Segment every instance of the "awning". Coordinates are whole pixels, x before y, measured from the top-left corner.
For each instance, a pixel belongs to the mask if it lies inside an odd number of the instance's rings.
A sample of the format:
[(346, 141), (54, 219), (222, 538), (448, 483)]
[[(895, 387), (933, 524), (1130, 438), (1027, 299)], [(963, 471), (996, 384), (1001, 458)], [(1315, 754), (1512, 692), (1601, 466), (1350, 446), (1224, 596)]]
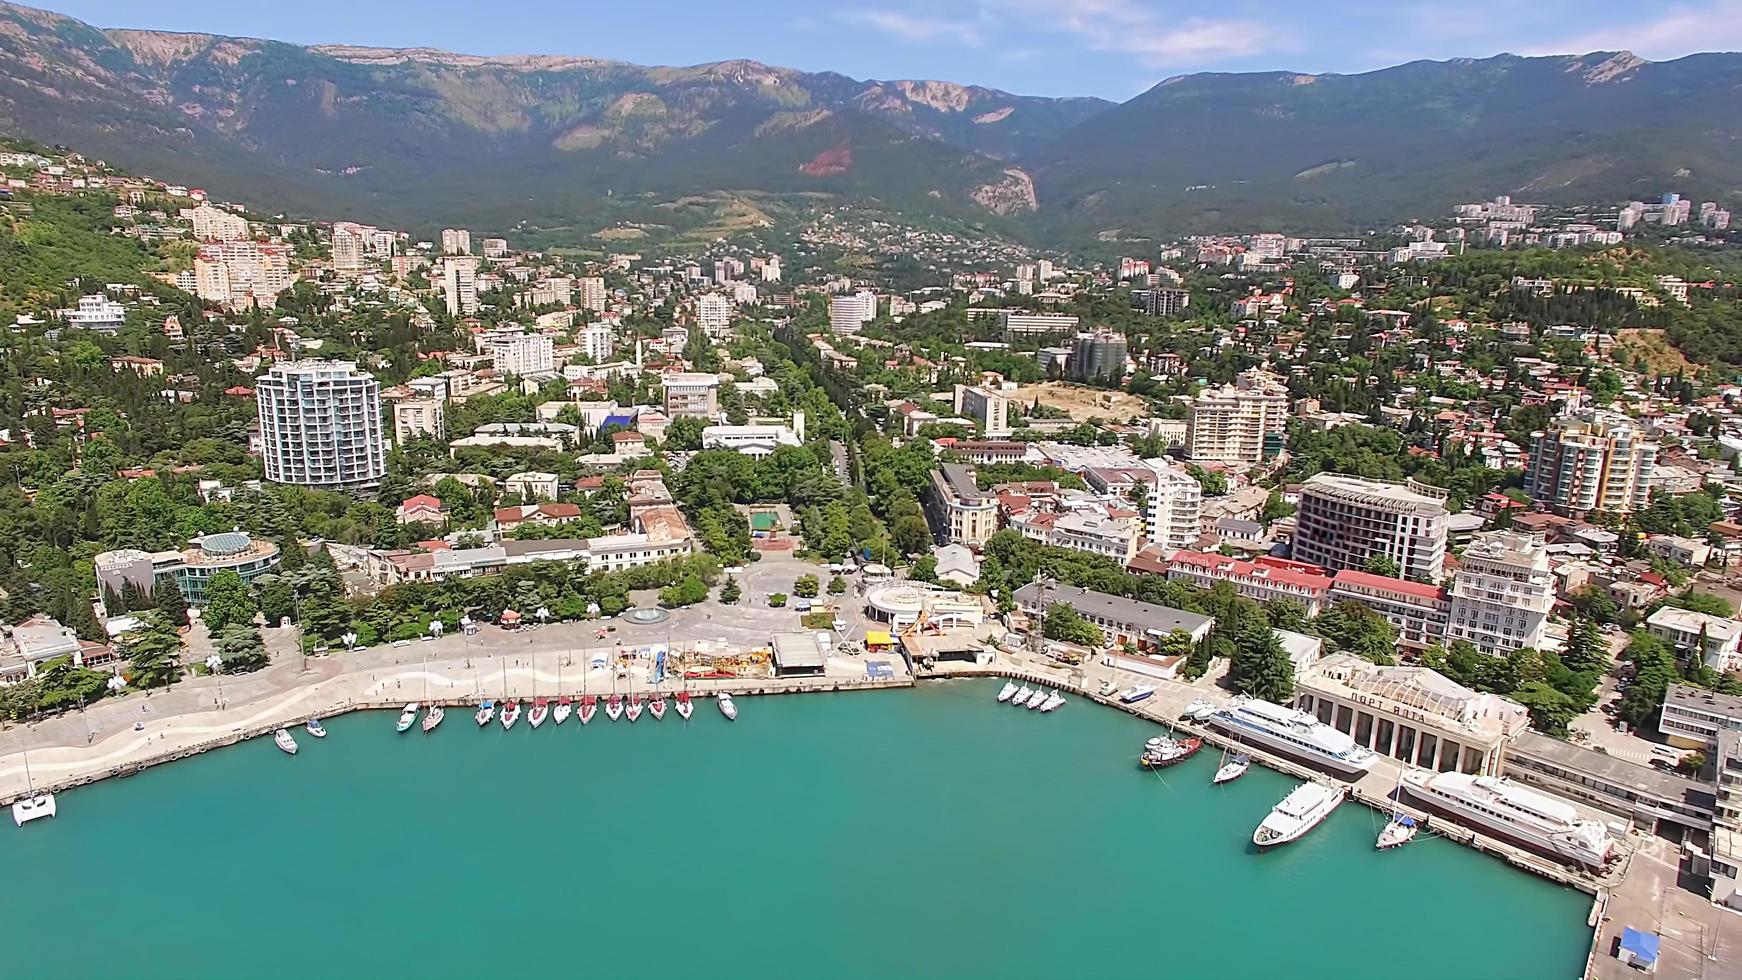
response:
[(867, 631), (865, 635), (865, 643), (869, 646), (888, 646), (893, 644), (893, 640), (891, 634), (886, 631)]
[(1645, 932), (1626, 926), (1621, 937), (1620, 950), (1632, 963), (1648, 967), (1655, 967), (1660, 951), (1660, 936), (1654, 933)]

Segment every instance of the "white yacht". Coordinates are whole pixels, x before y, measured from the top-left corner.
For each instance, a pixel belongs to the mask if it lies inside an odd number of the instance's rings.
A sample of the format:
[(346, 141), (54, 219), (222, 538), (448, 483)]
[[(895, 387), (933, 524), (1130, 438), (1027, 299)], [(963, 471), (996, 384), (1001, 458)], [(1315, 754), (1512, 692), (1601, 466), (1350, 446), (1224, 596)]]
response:
[(1413, 796), (1430, 807), (1484, 831), (1512, 840), (1565, 861), (1600, 869), (1614, 854), (1614, 841), (1601, 821), (1580, 819), (1577, 809), (1568, 803), (1524, 787), (1504, 778), (1453, 772), (1434, 773), (1409, 773), (1403, 776), (1403, 786)]
[(1217, 785), (1233, 781), (1246, 773), (1250, 767), (1251, 762), (1250, 757), (1244, 754), (1237, 754), (1226, 759), (1214, 775), (1212, 782)]
[(1349, 735), (1321, 722), (1307, 712), (1248, 697), (1236, 699), (1210, 716), (1210, 723), (1237, 736), (1244, 741), (1272, 749), (1295, 758), (1325, 766), (1342, 774), (1353, 775), (1370, 771), (1378, 757), (1372, 750), (1360, 745)]
[(1050, 712), (1057, 709), (1065, 704), (1065, 698), (1056, 691), (1052, 691), (1038, 709), (1043, 713)]
[(1030, 710), (1038, 708), (1047, 698), (1049, 692), (1042, 688), (1036, 688), (1032, 694), (1028, 699), (1024, 706)]
[(1017, 687), (1016, 683), (1012, 681), (1005, 684), (1000, 691), (997, 697), (998, 702), (1008, 702), (1017, 691)]
[(573, 710), (573, 706), (571, 697), (564, 696), (560, 698), (552, 714), (552, 721), (560, 727), (570, 716)]
[(1120, 702), (1127, 704), (1135, 704), (1152, 697), (1156, 690), (1155, 686), (1146, 684), (1131, 687), (1118, 694)]
[(717, 696), (718, 707), (721, 713), (729, 720), (735, 721), (737, 716), (737, 710), (730, 694), (726, 692), (720, 692)]
[(1025, 704), (1026, 700), (1033, 695), (1034, 691), (1025, 684), (1012, 696), (1009, 703), (1020, 706)]
[(495, 702), (491, 699), (484, 699), (475, 713), (475, 718), (476, 724), (480, 727), (486, 726), (493, 718), (495, 711)]
[(422, 730), (426, 735), (440, 725), (445, 716), (445, 710), (442, 706), (432, 703), (422, 722)]
[(399, 733), (403, 733), (410, 729), (417, 719), (420, 704), (413, 702), (405, 706), (397, 722), (396, 729)]
[(276, 731), (274, 737), (276, 746), (287, 754), (295, 755), (298, 750), (297, 743), (287, 730), (281, 728)]
[(1264, 819), (1254, 833), (1253, 842), (1261, 848), (1289, 843), (1300, 838), (1330, 815), (1344, 799), (1345, 790), (1316, 782), (1306, 782), (1290, 792)]
[(14, 803), (10, 809), (16, 825), (20, 827), (33, 820), (56, 816), (57, 808), (54, 794), (45, 792), (30, 795)]

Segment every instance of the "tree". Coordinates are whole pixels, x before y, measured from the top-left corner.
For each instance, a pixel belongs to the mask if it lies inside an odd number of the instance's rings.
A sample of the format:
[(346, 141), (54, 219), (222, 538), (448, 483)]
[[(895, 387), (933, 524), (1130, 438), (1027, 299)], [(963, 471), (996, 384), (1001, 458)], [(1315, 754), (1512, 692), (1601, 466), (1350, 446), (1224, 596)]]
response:
[(1564, 738), (1567, 734), (1569, 722), (1578, 715), (1578, 708), (1571, 697), (1542, 681), (1534, 681), (1523, 685), (1512, 692), (1511, 697), (1528, 709), (1532, 726), (1546, 734)]
[(905, 514), (895, 519), (890, 531), (892, 544), (904, 555), (913, 555), (929, 550), (933, 541), (930, 529), (923, 514), (917, 513)]
[(796, 579), (793, 588), (793, 594), (806, 598), (814, 598), (819, 594), (820, 588), (818, 576), (811, 574), (805, 574)]
[(719, 595), (719, 601), (724, 604), (735, 604), (741, 599), (741, 588), (736, 578), (728, 578)]
[(66, 625), (72, 628), (79, 639), (97, 643), (106, 642), (109, 638), (106, 630), (102, 623), (98, 621), (92, 604), (88, 599), (81, 596), (73, 598), (68, 607), (68, 617)]
[(1368, 558), (1364, 564), (1363, 571), (1370, 574), (1391, 578), (1401, 578), (1401, 569), (1396, 560), (1385, 554), (1374, 554)]
[(1379, 664), (1391, 664), (1395, 662), (1396, 632), (1390, 623), (1363, 603), (1352, 601), (1338, 602), (1318, 618), (1316, 625), (1319, 633), (1336, 648), (1352, 653)]
[(1294, 598), (1282, 597), (1270, 601), (1264, 604), (1264, 612), (1272, 628), (1300, 632), (1308, 628), (1309, 615), (1306, 607)]
[(670, 607), (679, 607), (692, 605), (704, 601), (708, 595), (708, 587), (698, 575), (691, 574), (684, 577), (681, 581), (661, 590), (660, 597), (661, 604)]
[(127, 654), (130, 670), (129, 680), (136, 687), (147, 688), (165, 686), (179, 679), (182, 673), (181, 662), (182, 641), (178, 632), (160, 614), (147, 612), (140, 617), (140, 627), (121, 636), (121, 645)]
[(1701, 593), (1690, 589), (1670, 599), (1669, 604), (1677, 607), (1726, 619), (1730, 618), (1735, 613), (1729, 602), (1719, 597), (1708, 593)]
[(693, 451), (702, 449), (702, 433), (707, 423), (705, 419), (695, 416), (680, 416), (669, 423), (665, 431), (665, 444), (667, 449), (677, 451)]
[(105, 672), (73, 666), (70, 655), (47, 660), (37, 668), (34, 711), (47, 711), (77, 704), (84, 704), (99, 700), (107, 694), (107, 680), (109, 675)]
[(1102, 645), (1104, 638), (1100, 628), (1086, 620), (1068, 603), (1054, 603), (1047, 610), (1043, 626), (1043, 634), (1046, 638), (1093, 647)]
[(936, 573), (937, 563), (936, 557), (931, 554), (925, 554), (916, 559), (909, 569), (908, 576), (909, 580), (933, 583), (937, 581)]
[(773, 593), (768, 596), (768, 602), (771, 607), (779, 608), (786, 606), (789, 597), (784, 593)]
[(269, 658), (258, 629), (251, 624), (232, 624), (214, 638), (214, 647), (221, 660), (220, 668), (223, 673), (230, 674), (250, 672), (266, 666)]
[(1608, 644), (1595, 620), (1581, 618), (1573, 625), (1562, 661), (1570, 669), (1576, 671), (1600, 671), (1606, 668), (1608, 663)]
[(257, 612), (254, 601), (246, 584), (235, 570), (225, 569), (213, 575), (207, 585), (207, 603), (202, 613), (202, 618), (210, 632), (215, 635), (232, 624), (251, 624)]
[(185, 597), (176, 581), (172, 578), (158, 580), (151, 597), (155, 600), (157, 610), (169, 624), (177, 628), (184, 628), (189, 625), (188, 608)]
[(1229, 680), (1238, 691), (1279, 704), (1286, 703), (1292, 695), (1294, 687), (1294, 669), (1292, 660), (1273, 631), (1267, 628), (1245, 631), (1236, 641), (1236, 648), (1230, 663)]
[(1621, 618), (1621, 608), (1605, 589), (1591, 584), (1573, 593), (1570, 598), (1570, 602), (1580, 615), (1601, 624), (1614, 624)]
[(837, 574), (832, 577), (827, 586), (827, 590), (830, 595), (843, 595), (847, 590), (848, 586), (846, 581), (842, 576)]

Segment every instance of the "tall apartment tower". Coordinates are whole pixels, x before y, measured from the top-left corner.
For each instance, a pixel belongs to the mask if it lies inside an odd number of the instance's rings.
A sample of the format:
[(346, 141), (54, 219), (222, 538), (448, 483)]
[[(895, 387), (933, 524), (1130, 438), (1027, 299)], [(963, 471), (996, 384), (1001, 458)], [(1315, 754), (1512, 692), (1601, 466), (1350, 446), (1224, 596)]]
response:
[(583, 309), (596, 312), (603, 312), (607, 305), (607, 296), (604, 279), (600, 277), (581, 277), (575, 281), (578, 292), (577, 303)]
[(1539, 647), (1555, 596), (1555, 580), (1550, 570), (1546, 546), (1533, 535), (1507, 531), (1482, 533), (1462, 552), (1451, 590), (1446, 641), (1467, 640), (1485, 654), (1502, 655), (1522, 647)]
[(255, 381), (265, 478), (274, 482), (337, 490), (361, 489), (378, 486), (386, 471), (386, 442), (383, 426), (379, 384), (371, 374), (359, 371), (354, 363), (320, 360), (279, 363)]
[(1420, 484), (1401, 485), (1336, 474), (1320, 474), (1310, 477), (1302, 487), (1292, 554), (1293, 559), (1319, 565), (1331, 571), (1362, 570), (1370, 558), (1382, 555), (1394, 559), (1404, 577), (1436, 585), (1442, 574), (1446, 552), (1448, 515), (1443, 494)]
[(1146, 463), (1157, 473), (1157, 482), (1146, 497), (1146, 534), (1149, 541), (1168, 552), (1194, 548), (1201, 534), (1202, 485), (1181, 467), (1158, 460), (1151, 460)]
[(1233, 385), (1203, 391), (1194, 400), (1188, 417), (1186, 446), (1189, 459), (1201, 462), (1223, 462), (1251, 465), (1275, 457), (1282, 448), (1288, 416), (1288, 391), (1281, 379), (1265, 372), (1255, 370), (1242, 373)]
[(443, 229), (441, 233), (441, 243), (443, 255), (469, 255), (471, 251), (470, 231), (463, 229)]
[(366, 243), (365, 238), (357, 226), (347, 223), (334, 223), (331, 242), (333, 267), (337, 271), (358, 271), (363, 268)]
[(1642, 510), (1648, 505), (1659, 447), (1634, 420), (1612, 412), (1588, 411), (1556, 420), (1550, 429), (1533, 434), (1531, 457), (1525, 476), (1525, 488), (1532, 498), (1562, 513), (1581, 518), (1593, 512), (1624, 514)]
[(863, 290), (850, 295), (839, 295), (829, 298), (829, 317), (831, 331), (837, 334), (849, 334), (856, 333), (876, 317), (876, 296), (874, 292)]
[(704, 334), (712, 340), (717, 341), (726, 337), (731, 325), (734, 309), (732, 300), (722, 293), (706, 293), (696, 300), (697, 321)]
[(449, 256), (443, 260), (444, 292), (448, 313), (452, 316), (470, 315), (477, 312), (478, 302), (476, 283), (476, 258), (468, 256)]
[(1067, 368), (1070, 378), (1081, 381), (1108, 381), (1117, 382), (1123, 377), (1127, 355), (1127, 341), (1124, 335), (1108, 331), (1079, 333), (1074, 339)]

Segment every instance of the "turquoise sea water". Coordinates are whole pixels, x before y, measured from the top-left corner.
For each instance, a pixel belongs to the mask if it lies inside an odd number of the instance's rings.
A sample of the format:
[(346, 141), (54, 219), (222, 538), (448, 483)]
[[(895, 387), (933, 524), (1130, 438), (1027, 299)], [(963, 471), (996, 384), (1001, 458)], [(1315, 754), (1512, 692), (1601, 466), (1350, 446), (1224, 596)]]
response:
[(1137, 770), (1133, 758), (1153, 725), (1079, 701), (1047, 717), (995, 703), (996, 682), (933, 684), (909, 691), (741, 699), (735, 725), (702, 700), (692, 721), (628, 722), (477, 730), (469, 712), (454, 710), (434, 735), (393, 733), (393, 713), (365, 713), (332, 720), (324, 742), (297, 731), (301, 754), (288, 758), (266, 738), (61, 795), (55, 820), (0, 831), (0, 879), (9, 895), (0, 976), (305, 977), (328, 976), (975, 977), (1555, 978), (1577, 976), (1588, 943), (1587, 898), (1440, 839), (1420, 840), (1395, 853), (1372, 850), (1378, 815), (1348, 803), (1303, 841), (1261, 855), (1250, 848), (1251, 830), (1295, 781), (1256, 767), (1237, 783), (1212, 788), (1213, 751), (1158, 776)]

